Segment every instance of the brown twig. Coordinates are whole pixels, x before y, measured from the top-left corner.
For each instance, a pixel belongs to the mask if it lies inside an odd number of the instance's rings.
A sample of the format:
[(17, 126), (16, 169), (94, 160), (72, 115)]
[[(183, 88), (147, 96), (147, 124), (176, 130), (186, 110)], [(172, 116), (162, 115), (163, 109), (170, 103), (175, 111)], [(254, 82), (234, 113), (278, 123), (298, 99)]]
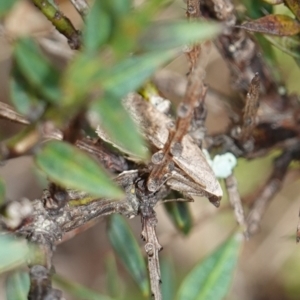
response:
[(162, 247), (159, 243), (157, 238), (155, 228), (156, 228), (157, 220), (155, 214), (151, 215), (153, 216), (147, 217), (142, 216), (142, 232), (141, 234), (143, 239), (146, 243), (144, 247), (147, 255), (148, 261), (148, 266), (150, 281), (151, 292), (154, 300), (162, 300), (161, 287), (160, 289), (161, 279), (159, 259), (159, 255), (158, 254)]

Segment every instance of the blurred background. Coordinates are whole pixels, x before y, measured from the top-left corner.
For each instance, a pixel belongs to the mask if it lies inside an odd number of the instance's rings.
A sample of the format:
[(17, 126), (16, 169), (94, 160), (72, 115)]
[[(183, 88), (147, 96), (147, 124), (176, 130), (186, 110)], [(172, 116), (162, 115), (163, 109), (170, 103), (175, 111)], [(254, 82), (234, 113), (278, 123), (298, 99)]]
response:
[[(295, 241), (295, 236), (300, 204), (299, 170), (292, 167), (285, 181), (283, 189), (272, 202), (263, 219), (260, 232), (249, 241), (244, 243), (230, 292), (227, 299), (234, 300), (292, 300), (300, 299), (299, 271), (300, 267), (300, 250)], [(162, 205), (157, 207), (157, 211), (159, 223), (157, 229), (160, 242), (164, 247), (160, 258), (169, 260), (173, 265), (177, 284), (183, 277), (197, 262), (210, 253), (227, 238), (236, 226), (236, 221), (225, 195), (218, 210), (205, 199), (201, 199), (189, 204), (193, 215), (194, 226), (189, 236), (183, 236), (176, 230), (167, 216)], [(113, 252), (106, 235), (106, 219), (101, 219), (96, 225), (85, 232), (59, 245), (55, 254), (54, 261), (56, 272), (71, 280), (98, 291), (106, 293), (106, 286), (107, 261), (113, 261)], [(10, 103), (9, 90), (9, 75), (11, 64), (11, 44), (16, 37), (29, 34), (41, 38), (46, 37), (55, 30), (44, 16), (28, 1), (20, 1), (4, 20), (4, 26), (9, 35), (4, 36), (0, 34), (0, 102)], [(208, 109), (207, 132), (220, 132), (228, 124), (227, 107), (226, 102), (237, 97), (230, 87), (230, 75), (226, 65), (215, 49), (213, 49), (207, 69), (206, 81), (214, 93), (206, 99)], [(32, 163), (31, 157), (23, 157), (5, 162), (0, 168), (0, 174), (7, 184), (7, 198), (12, 199), (40, 197), (45, 182), (41, 181)], [(273, 154), (269, 156), (251, 161), (239, 160), (235, 173), (242, 197), (259, 190), (271, 172)], [(276, 50), (280, 71), (290, 93), (300, 93), (299, 69), (291, 58)], [(140, 294), (132, 279), (117, 259), (116, 261), (120, 279), (116, 284), (124, 299), (141, 299)], [(182, 89), (184, 92), (184, 77), (188, 69), (187, 62), (183, 54), (162, 70), (175, 72), (183, 81)], [(175, 1), (158, 17), (165, 18), (183, 18), (185, 14), (185, 2)], [(23, 127), (0, 119), (0, 141), (9, 138)], [(69, 1), (57, 1), (63, 11), (73, 22), (78, 29), (81, 25), (81, 19)], [(66, 63), (66, 59), (72, 55), (64, 38), (60, 36), (61, 41), (65, 44), (66, 51), (63, 55), (51, 53), (50, 58), (58, 67), (63, 68)], [(141, 228), (140, 219), (128, 220), (142, 248), (142, 244), (139, 239)], [(0, 277), (0, 299), (5, 299), (3, 292), (3, 278)], [(75, 299), (66, 293), (66, 299)]]

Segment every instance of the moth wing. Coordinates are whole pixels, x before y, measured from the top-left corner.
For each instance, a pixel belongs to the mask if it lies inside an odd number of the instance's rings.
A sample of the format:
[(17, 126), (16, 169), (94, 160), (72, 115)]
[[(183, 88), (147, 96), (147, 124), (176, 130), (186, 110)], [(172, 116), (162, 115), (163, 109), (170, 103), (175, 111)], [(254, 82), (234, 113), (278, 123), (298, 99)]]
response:
[(182, 150), (181, 155), (177, 156), (178, 157), (173, 156), (173, 159), (176, 164), (180, 168), (190, 177), (197, 183), (201, 186), (204, 192), (208, 194), (209, 198), (210, 196), (219, 200), (222, 198), (223, 194), (220, 184), (216, 178), (213, 171), (209, 165), (203, 153), (199, 147), (194, 143), (192, 139), (189, 135), (184, 135), (182, 142)]

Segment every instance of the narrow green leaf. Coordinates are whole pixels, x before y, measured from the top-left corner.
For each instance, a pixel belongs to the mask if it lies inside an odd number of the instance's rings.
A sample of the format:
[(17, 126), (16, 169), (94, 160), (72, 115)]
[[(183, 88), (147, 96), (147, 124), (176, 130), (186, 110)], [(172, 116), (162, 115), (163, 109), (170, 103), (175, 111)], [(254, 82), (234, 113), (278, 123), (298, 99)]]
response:
[(0, 235), (0, 273), (13, 269), (25, 263), (26, 261), (27, 255), (29, 254), (29, 250), (26, 241), (22, 239), (16, 239), (15, 237), (8, 235)]
[(85, 51), (90, 52), (94, 52), (98, 50), (108, 39), (110, 35), (112, 28), (112, 21), (108, 13), (105, 9), (104, 3), (100, 0), (96, 0), (88, 15), (86, 19), (86, 25), (83, 34), (84, 41)]
[(99, 164), (90, 157), (73, 146), (64, 142), (56, 141), (49, 141), (36, 156), (35, 160), (38, 167), (46, 173), (50, 178), (52, 180), (66, 187), (73, 188), (85, 191), (95, 196), (112, 198), (117, 199), (124, 197), (123, 193), (112, 181), (109, 176), (99, 165)]
[(112, 252), (106, 257), (105, 262), (105, 263), (106, 285), (110, 296), (115, 299), (121, 299), (124, 292), (124, 285), (118, 273), (118, 270), (115, 257), (113, 253)]
[(169, 216), (176, 227), (178, 229), (183, 233), (187, 235), (189, 233), (193, 223), (191, 214), (189, 208), (188, 203), (184, 202), (169, 202), (164, 204)]
[(130, 92), (134, 91), (138, 88), (156, 71), (158, 67), (170, 60), (174, 53), (175, 52), (169, 51), (158, 51), (160, 52), (148, 53), (143, 55), (137, 56), (133, 56), (116, 65), (109, 70), (105, 75), (101, 72), (98, 77), (97, 74), (94, 79), (94, 84), (97, 85), (101, 84), (103, 88), (108, 94), (112, 94), (119, 98), (123, 97)]
[(39, 100), (33, 88), (32, 88), (21, 74), (17, 67), (13, 67), (12, 77), (10, 83), (10, 90), (11, 100), (15, 107), (17, 111), (23, 115), (28, 119), (32, 121), (36, 120), (43, 113), (46, 106), (45, 102)]
[(165, 300), (173, 300), (175, 295), (176, 288), (175, 275), (174, 277), (175, 273), (173, 266), (169, 258), (163, 258), (160, 264), (161, 266), (161, 279), (162, 283), (161, 285), (162, 299)]
[(29, 291), (30, 285), (30, 281), (28, 273), (22, 272), (15, 272), (13, 273), (8, 275), (6, 282), (6, 299), (9, 300), (26, 300)]
[(21, 71), (23, 76), (37, 89), (53, 104), (59, 104), (62, 98), (60, 89), (59, 84), (60, 78), (60, 74), (53, 66), (44, 56), (36, 44), (33, 40), (28, 38), (25, 38), (18, 41), (15, 45), (14, 54), (15, 54), (16, 62)]
[(230, 238), (214, 252), (209, 256), (198, 264), (185, 278), (181, 285), (177, 295), (177, 300), (220, 300), (224, 298), (228, 291), (233, 275), (234, 270), (237, 262), (241, 240), (237, 235)]
[(221, 32), (222, 28), (220, 24), (216, 23), (208, 22), (199, 22), (177, 21), (170, 22), (159, 22), (155, 23), (140, 37), (139, 41), (139, 45), (142, 50), (153, 50), (168, 49), (185, 45), (186, 44), (203, 41), (204, 40), (213, 39), (217, 34)]
[(147, 158), (149, 154), (144, 141), (135, 124), (130, 117), (128, 113), (124, 108), (119, 98), (112, 95), (111, 96), (107, 95), (106, 97), (95, 102), (93, 104), (90, 109), (94, 112), (97, 113), (101, 121), (101, 126), (108, 134), (116, 144), (120, 145), (130, 153), (132, 153), (140, 158), (145, 159)]
[(253, 32), (258, 32), (272, 35), (283, 36), (292, 36), (298, 34), (300, 31), (300, 23), (296, 20), (286, 15), (272, 14), (273, 15), (268, 15), (252, 21), (250, 21), (238, 26), (237, 27)]
[(4, 0), (0, 1), (0, 17), (5, 16), (3, 15), (7, 14), (17, 1), (18, 0)]
[(144, 260), (140, 249), (132, 233), (130, 228), (121, 216), (117, 215), (114, 215), (110, 217), (108, 232), (108, 235), (111, 243), (114, 249), (130, 274), (134, 279), (145, 297), (149, 296), (149, 285), (146, 265)]
[(265, 37), (269, 42), (282, 51), (288, 54), (294, 58), (296, 59), (300, 59), (300, 40), (298, 36), (291, 36), (293, 37), (287, 36), (281, 37), (265, 35)]
[(107, 296), (103, 295), (100, 294), (77, 283), (71, 281), (57, 274), (56, 273), (53, 277), (53, 281), (62, 289), (64, 290), (71, 295), (76, 299), (93, 300), (111, 300), (111, 298)]
[(0, 176), (0, 206), (4, 203), (5, 199), (5, 184), (2, 178)]

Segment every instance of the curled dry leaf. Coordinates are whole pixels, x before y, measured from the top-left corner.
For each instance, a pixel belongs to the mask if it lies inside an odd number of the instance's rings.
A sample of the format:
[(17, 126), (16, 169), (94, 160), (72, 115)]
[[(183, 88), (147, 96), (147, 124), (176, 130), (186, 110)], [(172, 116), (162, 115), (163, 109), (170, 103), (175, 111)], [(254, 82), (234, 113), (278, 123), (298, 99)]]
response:
[(273, 35), (282, 36), (292, 36), (298, 34), (300, 31), (300, 23), (296, 20), (288, 16), (284, 15), (267, 15), (267, 16), (248, 22), (238, 26), (237, 27), (248, 30), (248, 31), (257, 32)]

